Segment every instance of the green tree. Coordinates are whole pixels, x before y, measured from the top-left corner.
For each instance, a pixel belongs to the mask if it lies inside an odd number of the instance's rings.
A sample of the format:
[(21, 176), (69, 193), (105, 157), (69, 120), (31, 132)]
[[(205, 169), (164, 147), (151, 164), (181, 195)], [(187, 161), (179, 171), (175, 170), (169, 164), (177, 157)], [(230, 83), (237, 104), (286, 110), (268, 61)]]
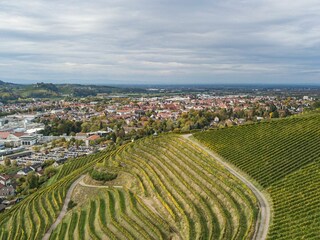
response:
[(27, 176), (26, 181), (29, 187), (29, 189), (33, 189), (38, 187), (39, 185), (39, 177), (33, 172), (29, 172)]
[(42, 165), (43, 168), (45, 168), (50, 166), (56, 161), (52, 159), (48, 159), (50, 160), (45, 160), (43, 164)]
[(277, 110), (273, 112), (272, 117), (273, 118), (279, 118), (279, 112)]
[(11, 164), (11, 160), (9, 158), (5, 158), (4, 162), (5, 166), (10, 166)]
[(18, 167), (18, 164), (16, 160), (13, 160), (11, 163), (12, 166), (17, 167)]
[(58, 170), (54, 167), (52, 166), (48, 166), (50, 167), (45, 168), (44, 173), (48, 178), (50, 178), (56, 174)]

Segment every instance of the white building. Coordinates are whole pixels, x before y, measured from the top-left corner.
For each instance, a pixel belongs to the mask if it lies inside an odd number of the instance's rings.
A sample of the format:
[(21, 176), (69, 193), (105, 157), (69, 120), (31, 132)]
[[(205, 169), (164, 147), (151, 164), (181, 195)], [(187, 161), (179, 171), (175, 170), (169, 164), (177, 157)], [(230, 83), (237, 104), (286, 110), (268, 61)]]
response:
[(35, 135), (25, 135), (20, 137), (22, 147), (23, 146), (31, 146), (37, 143), (38, 141), (38, 137)]

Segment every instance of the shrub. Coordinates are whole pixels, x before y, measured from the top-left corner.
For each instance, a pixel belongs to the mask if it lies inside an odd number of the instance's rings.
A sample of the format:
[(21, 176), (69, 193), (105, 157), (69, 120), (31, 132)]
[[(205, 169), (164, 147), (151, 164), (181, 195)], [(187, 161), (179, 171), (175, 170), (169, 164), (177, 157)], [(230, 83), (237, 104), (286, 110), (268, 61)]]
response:
[(67, 210), (69, 211), (70, 210), (73, 208), (78, 204), (76, 203), (72, 200), (70, 200), (68, 204)]
[(117, 178), (118, 173), (117, 175), (117, 173), (108, 172), (105, 170), (101, 170), (93, 169), (90, 174), (90, 175), (94, 180), (101, 181), (108, 181), (115, 180), (113, 179)]

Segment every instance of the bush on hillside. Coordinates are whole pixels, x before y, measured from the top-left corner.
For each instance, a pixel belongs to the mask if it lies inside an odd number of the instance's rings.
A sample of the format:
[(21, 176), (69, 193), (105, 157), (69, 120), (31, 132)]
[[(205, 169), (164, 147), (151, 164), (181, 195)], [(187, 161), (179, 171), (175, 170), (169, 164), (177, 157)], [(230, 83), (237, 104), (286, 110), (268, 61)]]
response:
[(90, 175), (94, 180), (101, 181), (110, 181), (115, 179), (116, 177), (117, 179), (118, 174), (116, 173), (109, 172), (105, 170), (97, 169), (93, 169), (90, 174)]

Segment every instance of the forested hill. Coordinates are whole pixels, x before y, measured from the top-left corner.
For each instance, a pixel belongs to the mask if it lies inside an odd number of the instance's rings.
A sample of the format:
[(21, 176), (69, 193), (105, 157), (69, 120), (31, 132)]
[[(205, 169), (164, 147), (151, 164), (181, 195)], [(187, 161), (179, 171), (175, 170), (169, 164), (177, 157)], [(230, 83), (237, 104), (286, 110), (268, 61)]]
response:
[(46, 98), (67, 96), (74, 97), (79, 97), (96, 96), (97, 94), (108, 93), (129, 93), (133, 91), (136, 92), (143, 91), (136, 88), (134, 90), (129, 88), (121, 88), (109, 86), (99, 85), (91, 85), (69, 84), (64, 84), (42, 83), (44, 82), (29, 85), (8, 83), (6, 82), (0, 81), (0, 101), (4, 102), (9, 100), (13, 100), (21, 98)]

